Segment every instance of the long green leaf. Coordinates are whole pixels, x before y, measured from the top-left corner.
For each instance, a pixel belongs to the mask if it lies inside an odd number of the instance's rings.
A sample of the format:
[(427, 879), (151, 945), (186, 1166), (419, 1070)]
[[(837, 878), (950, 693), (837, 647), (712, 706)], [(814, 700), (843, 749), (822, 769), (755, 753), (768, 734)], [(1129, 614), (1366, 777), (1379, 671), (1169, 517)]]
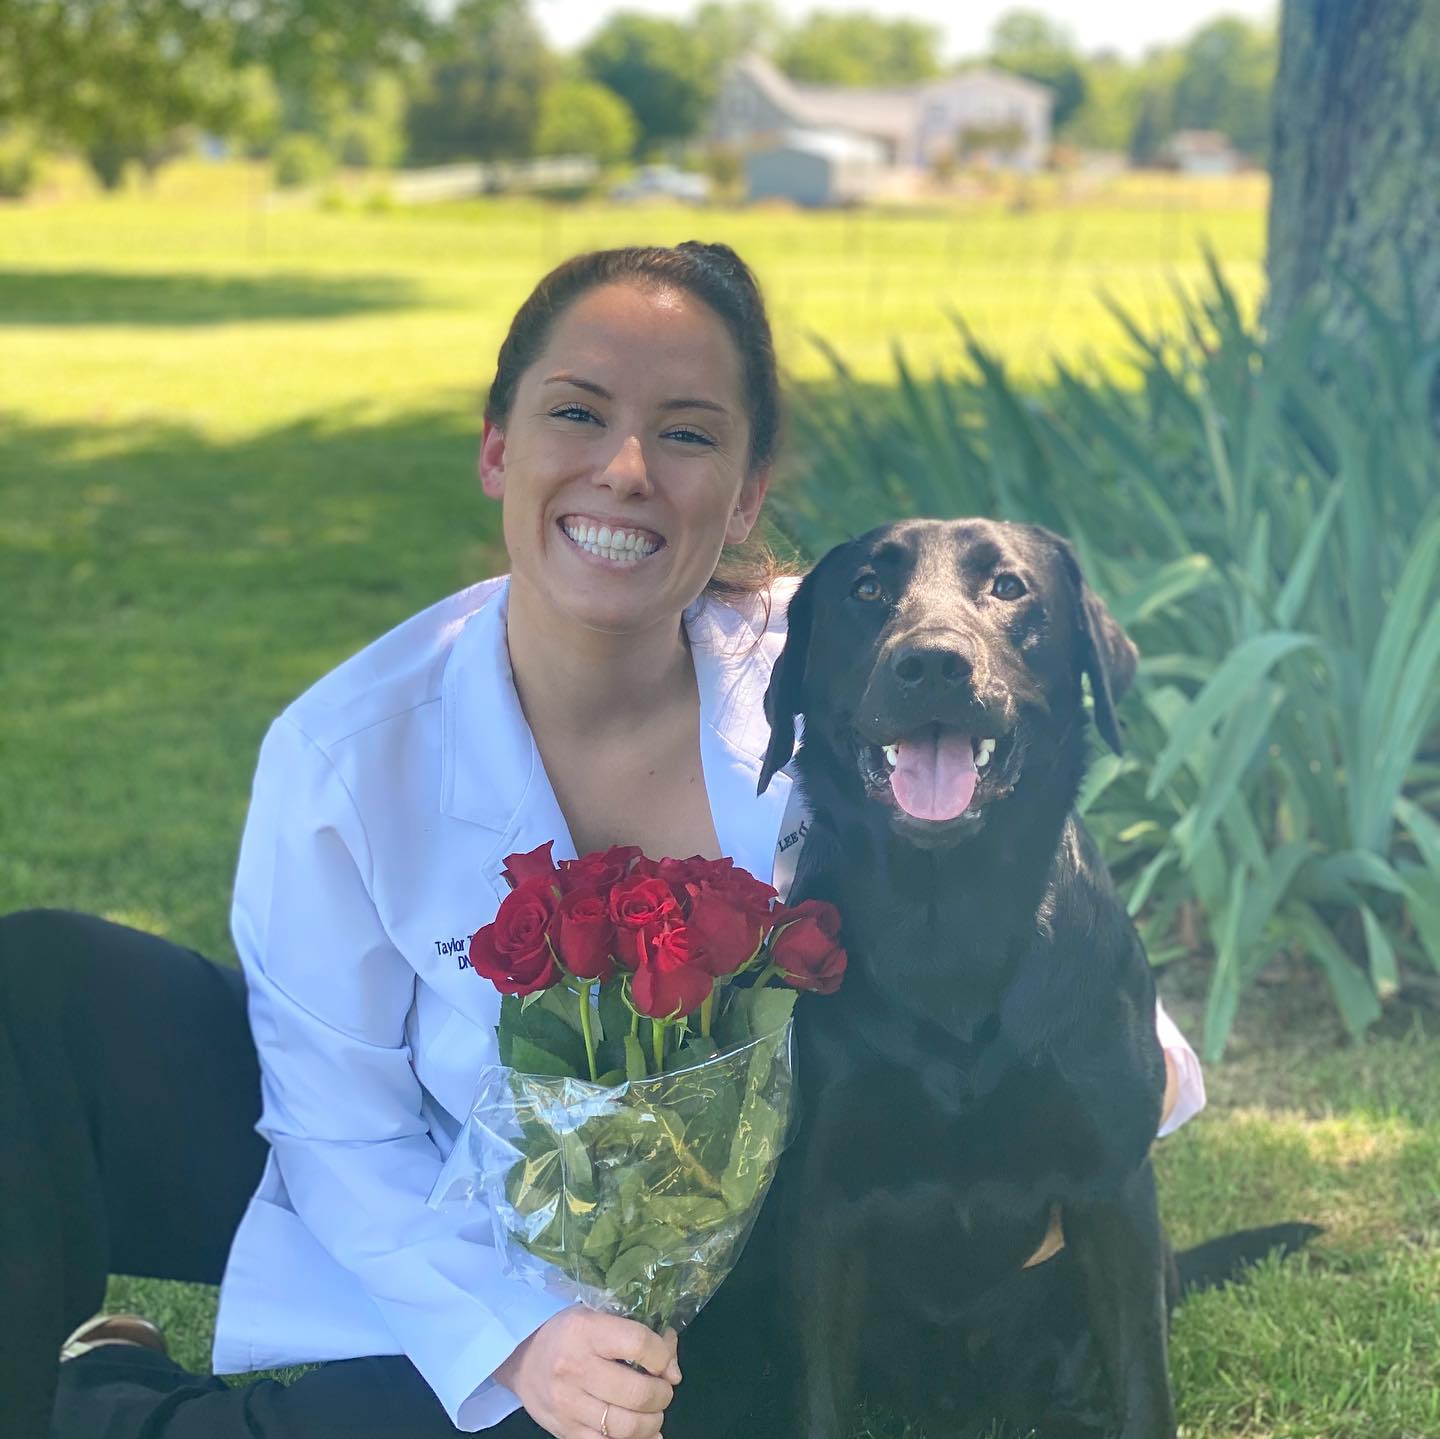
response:
[(1307, 598), (1312, 580), (1340, 500), (1340, 485), (1331, 486), (1326, 498), (1310, 527), (1292, 565), (1275, 605), (1274, 614), (1277, 623), (1287, 628), (1294, 624)]
[(1361, 914), (1366, 940), (1371, 980), (1381, 1001), (1393, 997), (1399, 990), (1398, 965), (1393, 947), (1382, 925), (1369, 906), (1361, 906)]
[(1317, 644), (1314, 636), (1289, 632), (1268, 632), (1252, 638), (1232, 652), (1179, 718), (1157, 762), (1146, 794), (1153, 799), (1187, 757), (1197, 742), (1222, 716), (1247, 699), (1266, 674), (1285, 656)]
[(1408, 798), (1402, 796), (1395, 801), (1394, 812), (1409, 832), (1427, 867), (1440, 876), (1440, 822)]
[(1117, 621), (1126, 629), (1133, 627), (1217, 579), (1217, 571), (1208, 556), (1196, 553), (1164, 564), (1139, 580), (1124, 593), (1112, 596), (1111, 610)]
[(1308, 955), (1320, 965), (1330, 985), (1343, 1020), (1353, 1036), (1358, 1039), (1371, 1024), (1380, 1017), (1381, 1005), (1365, 973), (1359, 970), (1315, 911), (1307, 904), (1298, 902), (1288, 907), (1287, 916)]

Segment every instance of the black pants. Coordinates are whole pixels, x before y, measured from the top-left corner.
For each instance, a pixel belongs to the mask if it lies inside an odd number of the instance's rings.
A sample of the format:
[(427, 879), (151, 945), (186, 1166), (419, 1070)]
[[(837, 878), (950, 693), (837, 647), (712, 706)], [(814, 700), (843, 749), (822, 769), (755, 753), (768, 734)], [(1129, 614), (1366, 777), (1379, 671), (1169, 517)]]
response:
[[(7, 1439), (431, 1439), (458, 1433), (413, 1364), (399, 1356), (331, 1362), (285, 1386), (270, 1379), (232, 1387), (216, 1377), (193, 1375), (152, 1351), (109, 1345), (59, 1365), (58, 1349), (71, 1329), (101, 1308), (110, 1272), (218, 1284), (233, 1234), (259, 1176), (267, 1147), (253, 1128), (259, 1113), (259, 1072), (245, 1011), (243, 976), (158, 938), (84, 915), (51, 910), (0, 916), (0, 1435)], [(513, 1439), (545, 1433), (521, 1412), (487, 1433)]]

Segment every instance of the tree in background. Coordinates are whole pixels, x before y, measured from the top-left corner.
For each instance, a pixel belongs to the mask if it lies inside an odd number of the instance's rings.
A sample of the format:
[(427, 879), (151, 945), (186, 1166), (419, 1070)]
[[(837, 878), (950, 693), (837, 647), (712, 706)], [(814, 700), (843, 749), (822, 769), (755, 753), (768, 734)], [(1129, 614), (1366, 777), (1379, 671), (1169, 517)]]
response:
[(533, 153), (544, 93), (555, 78), (558, 67), (524, 0), (462, 0), (429, 49), (406, 119), (410, 158), (417, 162), (521, 157)]
[(1175, 112), (1175, 93), (1182, 62), (1180, 50), (1173, 48), (1157, 48), (1149, 53), (1135, 70), (1132, 93), (1134, 117), (1127, 151), (1131, 162), (1141, 165), (1153, 164), (1159, 159), (1165, 143), (1177, 128)]
[(691, 15), (688, 25), (691, 38), (705, 67), (714, 74), (721, 75), (734, 62), (749, 53), (774, 54), (785, 34), (785, 23), (771, 0), (705, 0)]
[(244, 127), (252, 118), (246, 111), (256, 94), (255, 77), (234, 65), (235, 30), (225, 13), (167, 0), (0, 0), (0, 32), (5, 38), (0, 65), (0, 100), (8, 114), (28, 119), (45, 135), (78, 149), (106, 188), (119, 186), (128, 163), (138, 162), (150, 173), (174, 153), (185, 131), (199, 126), (224, 134)]
[(1275, 93), (1268, 265), (1270, 285), (1267, 312), (1273, 324), (1283, 323), (1308, 297), (1321, 306), (1331, 331), (1346, 336), (1359, 327), (1361, 303), (1337, 277), (1337, 271), (1353, 279), (1380, 303), (1409, 318), (1424, 341), (1440, 340), (1440, 144), (1440, 30), (1434, 0), (1355, 0), (1343, 5), (1326, 0), (1286, 0), (1282, 13), (1279, 71)]
[(1251, 24), (1240, 18), (1224, 17), (1202, 27), (1182, 47), (1180, 67), (1174, 83), (1173, 116), (1175, 128), (1216, 130), (1224, 133), (1236, 149), (1254, 158), (1263, 158), (1268, 152), (1272, 93), (1277, 61), (1276, 37), (1270, 27)]
[(631, 110), (621, 98), (605, 86), (586, 80), (568, 80), (551, 85), (543, 94), (535, 140), (535, 153), (541, 155), (577, 155), (593, 157), (600, 165), (616, 164), (632, 155), (639, 133), (639, 127)]
[(1056, 97), (1052, 118), (1055, 129), (1061, 131), (1081, 107), (1086, 97), (1086, 75), (1083, 61), (1068, 30), (1038, 10), (1016, 9), (999, 18), (991, 31), (990, 60), (995, 66), (1051, 87)]
[(48, 141), (79, 149), (106, 186), (118, 185), (130, 161), (152, 169), (184, 146), (190, 133), (203, 130), (253, 143), (274, 126), (277, 94), (283, 123), (294, 113), (382, 115), (395, 110), (393, 89), (375, 79), (412, 61), (430, 23), (422, 0), (371, 0), (359, 7), (342, 0), (0, 0), (0, 110), (29, 119)]
[(936, 26), (874, 12), (834, 13), (816, 10), (783, 38), (774, 56), (778, 66), (793, 79), (813, 83), (871, 87), (902, 86), (930, 79), (941, 73), (941, 30)]
[(683, 140), (697, 131), (714, 99), (721, 76), (709, 71), (683, 23), (622, 10), (610, 16), (580, 53), (580, 62), (588, 76), (615, 93), (628, 105), (640, 128), (639, 147), (648, 150), (663, 142)]

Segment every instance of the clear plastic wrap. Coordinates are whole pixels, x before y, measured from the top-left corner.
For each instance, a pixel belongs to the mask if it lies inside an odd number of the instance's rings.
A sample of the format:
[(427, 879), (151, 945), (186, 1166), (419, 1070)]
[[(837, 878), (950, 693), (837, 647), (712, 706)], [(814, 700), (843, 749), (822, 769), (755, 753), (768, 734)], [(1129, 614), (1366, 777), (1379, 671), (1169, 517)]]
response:
[(747, 1239), (794, 1124), (791, 1021), (773, 1032), (673, 1072), (611, 1085), (490, 1066), (481, 1074), (471, 1111), (429, 1199), (434, 1208), (484, 1204), (508, 1274), (595, 1308), (637, 1319), (654, 1329), (681, 1328), (695, 1316), (733, 1267)]

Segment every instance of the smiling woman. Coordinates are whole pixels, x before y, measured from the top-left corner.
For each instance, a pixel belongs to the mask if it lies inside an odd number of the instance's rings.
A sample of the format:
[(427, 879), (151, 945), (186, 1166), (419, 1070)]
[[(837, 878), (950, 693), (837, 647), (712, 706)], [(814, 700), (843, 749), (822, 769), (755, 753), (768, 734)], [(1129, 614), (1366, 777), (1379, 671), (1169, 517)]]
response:
[[(769, 325), (753, 276), (728, 247), (693, 243), (583, 254), (547, 276), (521, 308), (499, 355), (479, 451), (480, 488), (501, 506), (511, 574), (481, 582), (408, 620), (320, 680), (275, 721), (263, 744), (241, 848), (231, 923), (244, 977), (157, 939), (86, 916), (32, 911), (0, 919), (0, 1115), (42, 1117), (3, 1132), (8, 1161), (32, 1181), (0, 1204), (0, 1331), (24, 1337), (4, 1350), (0, 1387), (17, 1433), (223, 1439), (285, 1434), (416, 1439), (498, 1427), (506, 1436), (654, 1437), (680, 1377), (673, 1337), (534, 1293), (507, 1277), (473, 1225), (425, 1206), (494, 1043), (498, 1012), (448, 938), (483, 929), (506, 891), (502, 856), (552, 841), (557, 859), (624, 841), (657, 856), (729, 856), (764, 880), (772, 875), (787, 807), (788, 776), (756, 795), (767, 735), (762, 702), (791, 586), (766, 567), (748, 584), (718, 577), (721, 554), (749, 536), (762, 504), (779, 429), (778, 385)], [(95, 1307), (109, 1270), (222, 1283), (214, 1362), (220, 1373), (322, 1361), (288, 1388), (267, 1380), (232, 1387), (174, 1365), (157, 1330), (132, 1315), (85, 1321), (59, 1353), (66, 1332)], [(146, 1055), (144, 1103), (133, 1102), (135, 1053)]]

